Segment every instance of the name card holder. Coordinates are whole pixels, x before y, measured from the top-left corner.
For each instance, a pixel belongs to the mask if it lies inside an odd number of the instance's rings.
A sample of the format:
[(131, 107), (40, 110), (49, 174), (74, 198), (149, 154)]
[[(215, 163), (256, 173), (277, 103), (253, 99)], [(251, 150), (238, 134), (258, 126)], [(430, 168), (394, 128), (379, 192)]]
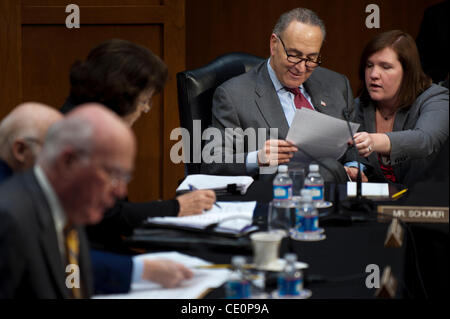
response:
[(388, 266), (384, 269), (381, 280), (380, 286), (381, 287), (376, 290), (375, 295), (378, 298), (386, 298), (391, 299), (395, 298), (398, 283), (395, 277), (393, 276), (392, 271), (390, 266)]
[(394, 218), (389, 226), (386, 238), (384, 245), (385, 247), (398, 248), (402, 246), (403, 242), (404, 231), (402, 226), (397, 218)]

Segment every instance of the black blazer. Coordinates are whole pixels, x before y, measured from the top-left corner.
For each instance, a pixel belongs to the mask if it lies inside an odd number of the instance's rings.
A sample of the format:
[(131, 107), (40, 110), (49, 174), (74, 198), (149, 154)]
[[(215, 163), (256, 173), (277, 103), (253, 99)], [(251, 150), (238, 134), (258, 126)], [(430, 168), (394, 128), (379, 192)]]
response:
[[(13, 176), (0, 186), (0, 298), (69, 298), (69, 291), (65, 284), (66, 277), (64, 261), (59, 251), (56, 232), (49, 206), (32, 170), (25, 173)], [(80, 250), (79, 261), (81, 281), (84, 297), (91, 297), (93, 284), (88, 243), (83, 229), (79, 227)]]

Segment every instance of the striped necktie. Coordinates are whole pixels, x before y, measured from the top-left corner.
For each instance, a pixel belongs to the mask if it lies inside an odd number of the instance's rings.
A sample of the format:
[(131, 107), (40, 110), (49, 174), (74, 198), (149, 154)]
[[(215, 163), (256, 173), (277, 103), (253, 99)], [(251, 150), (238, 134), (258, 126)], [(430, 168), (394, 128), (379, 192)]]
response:
[(294, 94), (294, 102), (297, 109), (301, 109), (303, 107), (308, 108), (312, 110), (314, 110), (314, 109), (307, 99), (305, 97), (301, 92), (301, 91), (298, 87), (296, 88), (291, 88), (285, 87), (285, 90)]
[[(77, 230), (69, 223), (64, 229), (65, 242), (66, 254), (66, 258), (67, 264), (77, 265), (79, 270), (79, 267), (78, 261), (79, 255), (79, 239)], [(71, 288), (69, 288), (71, 293), (71, 298), (78, 299), (82, 298), (81, 282), (81, 278), (79, 278), (80, 287), (79, 285), (78, 289), (75, 285)], [(77, 275), (81, 275), (79, 271)]]

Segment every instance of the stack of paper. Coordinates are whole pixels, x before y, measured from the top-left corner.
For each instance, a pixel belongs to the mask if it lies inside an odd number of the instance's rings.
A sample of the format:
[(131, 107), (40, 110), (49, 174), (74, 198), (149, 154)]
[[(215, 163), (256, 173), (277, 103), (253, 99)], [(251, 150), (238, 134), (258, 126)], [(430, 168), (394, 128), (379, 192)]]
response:
[(252, 223), (253, 213), (256, 205), (256, 201), (251, 202), (217, 202), (220, 208), (214, 205), (212, 209), (201, 214), (181, 217), (157, 217), (149, 218), (147, 222), (154, 224), (179, 226), (191, 228), (202, 229), (212, 225), (218, 226), (214, 230), (219, 232), (238, 233), (248, 230)]
[(93, 299), (187, 299), (200, 298), (209, 288), (216, 288), (222, 285), (229, 277), (230, 271), (226, 269), (192, 269), (200, 266), (212, 265), (210, 263), (201, 259), (176, 252), (162, 252), (160, 253), (143, 254), (137, 257), (139, 259), (169, 259), (180, 263), (194, 271), (194, 277), (189, 280), (184, 281), (180, 287), (172, 288), (164, 288), (158, 284), (150, 282), (142, 281), (137, 283), (133, 283), (130, 292), (126, 294), (96, 295)]
[(214, 175), (195, 174), (191, 175), (188, 175), (185, 179), (177, 189), (177, 191), (184, 191), (191, 190), (190, 185), (198, 189), (226, 190), (228, 185), (235, 184), (237, 190), (241, 192), (241, 194), (245, 194), (248, 188), (254, 181), (252, 177), (248, 176), (224, 176)]

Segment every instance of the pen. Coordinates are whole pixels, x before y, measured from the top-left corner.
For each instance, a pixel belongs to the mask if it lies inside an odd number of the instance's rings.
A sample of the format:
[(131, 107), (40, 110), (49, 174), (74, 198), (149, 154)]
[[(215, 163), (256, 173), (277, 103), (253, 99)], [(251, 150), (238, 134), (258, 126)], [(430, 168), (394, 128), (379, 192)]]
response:
[[(191, 184), (189, 184), (189, 187), (191, 191), (194, 190), (198, 190), (196, 187)], [(218, 202), (214, 202), (214, 205), (219, 208), (222, 209), (220, 205), (218, 204), (216, 203)]]
[[(192, 267), (195, 269), (227, 269), (232, 267), (232, 265), (230, 264), (214, 264), (210, 265), (205, 265)], [(255, 267), (254, 266), (249, 264), (244, 265), (245, 270), (246, 269), (250, 269)]]
[(205, 265), (192, 267), (195, 269), (222, 269), (229, 268), (232, 266), (229, 264), (215, 264), (211, 265)]
[(408, 189), (406, 188), (398, 192), (393, 195), (392, 194), (392, 199), (396, 199), (405, 193)]

